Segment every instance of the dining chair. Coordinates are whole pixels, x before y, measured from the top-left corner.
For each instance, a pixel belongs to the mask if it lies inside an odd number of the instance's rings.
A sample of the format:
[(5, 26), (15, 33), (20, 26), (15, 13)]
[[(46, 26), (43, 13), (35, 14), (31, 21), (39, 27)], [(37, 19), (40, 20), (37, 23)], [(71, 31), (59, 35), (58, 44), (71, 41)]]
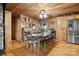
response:
[(34, 52), (38, 52), (38, 39), (37, 41), (38, 37), (35, 37), (27, 34), (26, 36), (27, 40), (26, 43), (27, 41), (27, 47), (29, 51), (30, 49), (33, 53), (34, 50)]

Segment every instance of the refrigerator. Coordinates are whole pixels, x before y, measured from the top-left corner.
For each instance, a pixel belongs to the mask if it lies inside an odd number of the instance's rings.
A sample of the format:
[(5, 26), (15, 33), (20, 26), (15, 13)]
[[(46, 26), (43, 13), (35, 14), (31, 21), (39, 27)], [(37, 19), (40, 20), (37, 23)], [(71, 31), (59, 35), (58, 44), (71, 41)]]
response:
[(68, 23), (67, 28), (68, 39), (67, 42), (77, 44), (79, 44), (79, 19), (75, 19), (73, 20), (68, 20), (67, 25)]

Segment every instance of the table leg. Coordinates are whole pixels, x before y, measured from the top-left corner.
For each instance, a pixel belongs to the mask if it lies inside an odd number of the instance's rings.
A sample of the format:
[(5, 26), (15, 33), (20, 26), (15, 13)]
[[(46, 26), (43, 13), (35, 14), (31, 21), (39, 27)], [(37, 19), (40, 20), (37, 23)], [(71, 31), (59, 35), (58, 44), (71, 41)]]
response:
[(40, 54), (40, 39), (38, 39), (37, 50), (38, 54)]

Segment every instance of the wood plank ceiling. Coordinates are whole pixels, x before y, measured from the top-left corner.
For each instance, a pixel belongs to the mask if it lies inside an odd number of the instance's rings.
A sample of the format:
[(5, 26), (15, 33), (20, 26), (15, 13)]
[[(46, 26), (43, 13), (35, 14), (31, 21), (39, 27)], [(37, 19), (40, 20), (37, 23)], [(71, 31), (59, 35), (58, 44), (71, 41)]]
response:
[(74, 3), (9, 3), (7, 4), (6, 5), (6, 10), (12, 11), (13, 18), (17, 17), (18, 15), (23, 14), (30, 17), (35, 17), (33, 16), (39, 15), (37, 14), (41, 11), (39, 10), (45, 10), (46, 12), (47, 13), (51, 15), (52, 17), (57, 16), (68, 14), (73, 13), (79, 13), (79, 4), (77, 3), (72, 4)]

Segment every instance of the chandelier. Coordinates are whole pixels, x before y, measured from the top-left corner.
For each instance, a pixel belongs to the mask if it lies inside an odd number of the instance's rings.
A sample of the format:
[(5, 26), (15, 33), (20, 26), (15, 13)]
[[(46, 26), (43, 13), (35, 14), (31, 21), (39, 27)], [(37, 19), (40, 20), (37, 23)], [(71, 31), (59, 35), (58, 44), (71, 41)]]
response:
[(45, 10), (41, 10), (39, 14), (39, 19), (46, 19), (47, 18), (47, 14), (46, 14)]

